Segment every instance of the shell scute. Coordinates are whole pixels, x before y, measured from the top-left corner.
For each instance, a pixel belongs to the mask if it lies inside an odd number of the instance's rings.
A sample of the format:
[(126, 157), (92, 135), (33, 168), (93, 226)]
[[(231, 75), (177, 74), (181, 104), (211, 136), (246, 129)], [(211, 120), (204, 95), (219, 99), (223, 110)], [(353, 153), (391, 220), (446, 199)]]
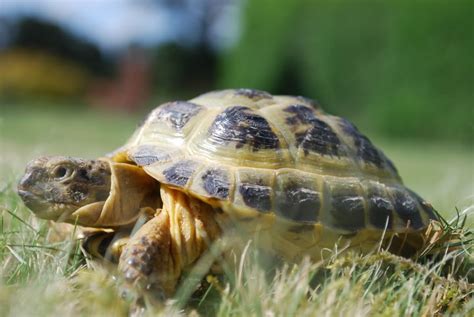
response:
[(317, 182), (318, 178), (310, 177), (302, 173), (298, 173), (295, 171), (289, 171), (287, 172), (280, 173), (276, 176), (275, 193), (275, 214), (283, 218), (303, 223), (317, 223), (319, 216), (319, 211), (321, 207), (321, 193)]
[(157, 147), (156, 145), (150, 144), (141, 144), (128, 150), (128, 158), (133, 161), (137, 164), (141, 166), (147, 166), (156, 163), (162, 163), (167, 162), (171, 160), (173, 151), (169, 149)]
[(297, 104), (295, 105), (291, 105), (284, 109), (284, 111), (290, 114), (285, 121), (289, 125), (291, 130), (294, 131), (297, 146), (302, 149), (306, 156), (311, 151), (322, 155), (337, 156), (341, 156), (341, 142), (336, 134), (328, 124), (317, 117), (313, 108), (303, 105)]
[(409, 194), (407, 190), (398, 188), (391, 188), (390, 192), (394, 206), (395, 211), (402, 221), (402, 225), (406, 228), (420, 229), (424, 226), (418, 207), (417, 201)]
[(409, 189), (407, 188), (408, 193), (416, 200), (421, 208), (425, 215), (424, 219), (439, 219), (439, 217), (431, 204), (426, 201), (417, 194)]
[(237, 179), (236, 180), (237, 187), (234, 199), (234, 205), (241, 206), (246, 209), (254, 210), (258, 212), (269, 212), (272, 210), (273, 194), (273, 177), (274, 179), (273, 171), (266, 171), (250, 168), (238, 168), (236, 175)]
[(247, 107), (241, 106), (234, 106), (226, 109), (216, 117), (208, 131), (210, 141), (217, 145), (225, 145), (230, 143), (235, 144), (235, 148), (241, 148), (245, 146), (251, 147), (252, 151), (257, 151), (261, 149), (276, 149), (280, 148), (279, 139), (266, 119), (253, 111)]
[(370, 224), (376, 228), (382, 230), (387, 229), (389, 230), (393, 228), (393, 211), (394, 207), (391, 201), (388, 197), (383, 184), (373, 182), (369, 182), (367, 190), (368, 216), (369, 225)]
[(226, 168), (218, 165), (210, 165), (203, 161), (198, 161), (198, 166), (192, 176), (192, 181), (187, 184), (186, 190), (190, 192), (194, 195), (211, 204), (215, 207), (221, 208), (222, 206), (214, 204), (216, 201), (222, 204), (228, 203), (232, 201), (234, 192), (235, 182), (233, 173), (233, 169)]
[(188, 123), (188, 121), (200, 111), (202, 110), (202, 107), (196, 104), (190, 102), (184, 101), (177, 101), (173, 102), (167, 103), (160, 107), (156, 114), (156, 120), (166, 123), (170, 127), (179, 131)]
[(228, 174), (226, 170), (217, 168), (210, 168), (205, 171), (201, 177), (205, 191), (213, 198), (222, 199), (228, 199), (229, 193), (231, 186)]
[(272, 188), (265, 186), (258, 185), (254, 184), (244, 183), (239, 185), (239, 192), (243, 199), (243, 200), (247, 206), (252, 208), (260, 212), (270, 212), (272, 205), (271, 198)]
[(333, 225), (334, 228), (341, 229), (348, 232), (356, 232), (365, 227), (365, 201), (361, 193), (362, 192), (361, 185), (357, 182), (346, 181), (346, 182), (332, 180), (327, 182), (328, 187), (331, 197), (329, 210), (328, 214), (329, 218), (328, 223)]
[(179, 162), (163, 170), (163, 174), (167, 183), (173, 185), (183, 187), (187, 184), (189, 180), (195, 171), (197, 167), (197, 163), (191, 160), (184, 160)]

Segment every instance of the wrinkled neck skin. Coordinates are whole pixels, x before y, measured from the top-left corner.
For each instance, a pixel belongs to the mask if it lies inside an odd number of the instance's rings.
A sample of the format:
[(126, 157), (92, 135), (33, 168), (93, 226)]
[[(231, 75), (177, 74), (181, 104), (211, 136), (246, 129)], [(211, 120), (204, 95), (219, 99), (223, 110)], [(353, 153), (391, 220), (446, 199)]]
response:
[(67, 217), (66, 222), (83, 226), (89, 227), (112, 228), (120, 226), (132, 225), (138, 219), (141, 209), (149, 207), (155, 210), (161, 206), (161, 202), (159, 194), (159, 183), (143, 171), (143, 169), (131, 164), (122, 163), (118, 163), (106, 158), (100, 160), (106, 161), (109, 164), (111, 172), (111, 183), (110, 194), (106, 200), (92, 203), (79, 208)]

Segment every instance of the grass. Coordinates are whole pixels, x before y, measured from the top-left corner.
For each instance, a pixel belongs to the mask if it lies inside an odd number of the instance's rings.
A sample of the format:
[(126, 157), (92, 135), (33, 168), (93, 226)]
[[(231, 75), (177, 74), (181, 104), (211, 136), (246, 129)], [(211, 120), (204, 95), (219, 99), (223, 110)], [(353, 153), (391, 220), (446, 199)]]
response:
[[(424, 316), (439, 315), (466, 316), (474, 314), (473, 286), (472, 243), (467, 243), (462, 249), (436, 260), (426, 257), (413, 261), (399, 258), (387, 253), (376, 253), (368, 255), (347, 254), (331, 257), (320, 263), (305, 261), (296, 265), (285, 265), (270, 269), (262, 263), (257, 251), (250, 246), (247, 254), (222, 276), (205, 278), (204, 271), (193, 271), (183, 283), (176, 298), (157, 310), (160, 315), (271, 316), (406, 316)], [(131, 134), (139, 118), (76, 110), (70, 108), (59, 110), (39, 104), (34, 107), (15, 105), (2, 106), (0, 117), (0, 241), (0, 316), (19, 316), (82, 315), (87, 316), (126, 315), (130, 305), (128, 301), (120, 299), (117, 284), (111, 277), (111, 273), (98, 266), (94, 271), (86, 268), (95, 264), (86, 262), (73, 239), (57, 240), (48, 223), (34, 218), (21, 203), (15, 192), (15, 185), (27, 161), (43, 154), (60, 154), (91, 157), (99, 156), (119, 146)], [(396, 164), (406, 184), (431, 202), (448, 220), (456, 215), (456, 209), (468, 216), (466, 227), (472, 227), (472, 218), (474, 185), (473, 150), (446, 144), (417, 144), (375, 139), (374, 143), (380, 145)], [(192, 292), (198, 284), (202, 285), (196, 293)]]

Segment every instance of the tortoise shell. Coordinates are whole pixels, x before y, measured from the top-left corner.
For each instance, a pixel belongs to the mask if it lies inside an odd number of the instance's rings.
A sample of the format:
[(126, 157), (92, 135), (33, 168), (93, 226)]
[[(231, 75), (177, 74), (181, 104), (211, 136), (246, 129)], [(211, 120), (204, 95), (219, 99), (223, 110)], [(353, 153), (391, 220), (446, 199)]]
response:
[(124, 147), (115, 152), (114, 160), (135, 163), (160, 182), (181, 190), (210, 204), (235, 217), (250, 218), (264, 214), (274, 218), (306, 225), (319, 224), (341, 233), (354, 233), (362, 229), (389, 230), (395, 232), (417, 231), (426, 227), (431, 219), (437, 218), (431, 206), (404, 186), (393, 163), (346, 119), (327, 114), (313, 101), (304, 97), (274, 96), (266, 92), (247, 89), (213, 91), (188, 101), (176, 101), (163, 104), (152, 111)]

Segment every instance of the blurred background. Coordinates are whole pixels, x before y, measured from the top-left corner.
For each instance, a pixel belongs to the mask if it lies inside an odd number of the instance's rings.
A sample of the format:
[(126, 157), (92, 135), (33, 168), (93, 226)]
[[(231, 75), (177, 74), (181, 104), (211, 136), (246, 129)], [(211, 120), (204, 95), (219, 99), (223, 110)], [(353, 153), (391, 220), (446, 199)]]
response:
[(437, 1), (394, 1), (221, 0), (0, 0), (0, 155), (3, 174), (13, 173), (15, 178), (28, 159), (41, 154), (60, 154), (98, 156), (119, 146), (131, 134), (141, 115), (167, 100), (187, 99), (209, 90), (234, 87), (245, 87), (266, 90), (274, 94), (304, 95), (318, 100), (326, 111), (349, 118), (394, 160), (406, 182), (419, 192), (446, 208), (453, 209), (467, 199), (472, 202), (474, 182), (473, 31), (473, 3), (469, 0)]

